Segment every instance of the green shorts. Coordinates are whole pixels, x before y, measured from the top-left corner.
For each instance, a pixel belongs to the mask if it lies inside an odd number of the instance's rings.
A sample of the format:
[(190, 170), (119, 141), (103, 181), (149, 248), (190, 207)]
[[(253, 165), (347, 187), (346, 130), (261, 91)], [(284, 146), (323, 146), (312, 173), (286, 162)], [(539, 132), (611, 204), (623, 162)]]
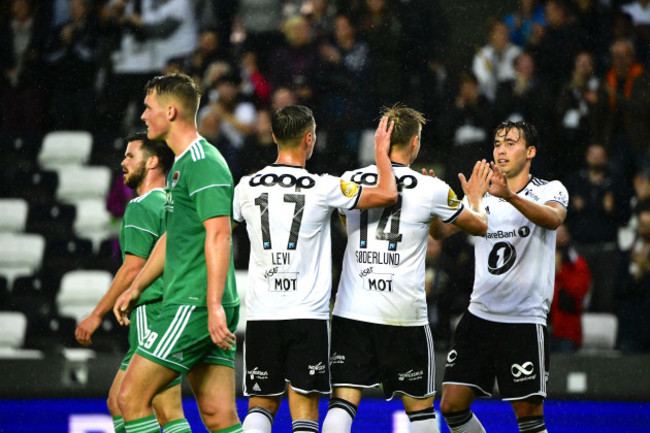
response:
[[(129, 329), (128, 339), (129, 345), (129, 349), (123, 359), (119, 369), (125, 371), (129, 363), (139, 344), (147, 338), (150, 332), (148, 324), (153, 323), (160, 312), (162, 308), (162, 302), (155, 302), (144, 304), (137, 307), (131, 312), (130, 319), (131, 323)], [(182, 378), (179, 374), (178, 378), (171, 382), (167, 387), (171, 387), (181, 383)]]
[[(169, 368), (180, 373), (188, 373), (197, 362), (227, 366), (234, 369), (235, 351), (234, 347), (228, 350), (221, 349), (212, 342), (208, 329), (208, 316), (207, 307), (200, 307), (189, 305), (168, 304), (163, 306), (155, 321), (149, 325), (150, 333), (138, 346), (136, 353), (158, 364)], [(234, 333), (237, 327), (239, 316), (239, 306), (224, 307), (228, 324), (228, 329)]]

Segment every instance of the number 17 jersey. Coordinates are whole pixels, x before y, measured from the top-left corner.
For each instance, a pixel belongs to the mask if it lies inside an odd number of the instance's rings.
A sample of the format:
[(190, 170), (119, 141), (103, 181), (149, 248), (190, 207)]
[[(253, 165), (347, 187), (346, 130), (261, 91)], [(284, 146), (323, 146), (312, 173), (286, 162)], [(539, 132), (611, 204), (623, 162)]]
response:
[(253, 320), (328, 319), (331, 287), (331, 253), (330, 222), (333, 211), (337, 208), (355, 208), (362, 190), (358, 185), (333, 176), (312, 174), (302, 167), (277, 164), (273, 164), (252, 175), (242, 177), (235, 190), (233, 208), (234, 222), (246, 222), (251, 248), (246, 299), (247, 319)]
[[(358, 321), (395, 326), (421, 326), (428, 323), (425, 287), (425, 258), (431, 220), (438, 217), (445, 223), (452, 223), (465, 208), (453, 191), (443, 180), (419, 173), (402, 164), (392, 163), (399, 193), (397, 203), (390, 207), (364, 210), (339, 210), (345, 216), (348, 241), (343, 262), (343, 267), (333, 312), (334, 315)], [(375, 164), (355, 171), (346, 172), (342, 177), (362, 185), (375, 185), (377, 181), (377, 170)]]

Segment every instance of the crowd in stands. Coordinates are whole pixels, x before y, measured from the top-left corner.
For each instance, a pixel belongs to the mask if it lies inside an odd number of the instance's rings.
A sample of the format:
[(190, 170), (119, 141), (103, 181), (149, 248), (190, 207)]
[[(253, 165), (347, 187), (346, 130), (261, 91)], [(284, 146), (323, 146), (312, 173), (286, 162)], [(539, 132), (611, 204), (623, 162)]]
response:
[[(556, 299), (552, 307), (552, 327), (579, 326), (574, 320), (557, 320), (557, 316), (585, 311), (614, 313), (619, 316), (619, 349), (626, 351), (650, 351), (650, 127), (650, 0), (521, 0), (511, 13), (485, 20), (485, 41), (462, 71), (447, 68), (450, 24), (439, 0), (0, 0), (0, 133), (7, 137), (39, 137), (51, 130), (91, 130), (98, 145), (107, 145), (127, 133), (140, 128), (144, 83), (157, 74), (179, 71), (189, 74), (201, 86), (203, 97), (198, 116), (198, 131), (222, 151), (236, 180), (274, 160), (275, 150), (270, 133), (270, 114), (276, 109), (295, 102), (313, 108), (318, 125), (318, 144), (309, 169), (337, 174), (359, 165), (363, 132), (374, 127), (380, 107), (400, 102), (423, 112), (429, 121), (423, 132), (422, 161), (442, 167), (442, 176), (458, 192), (457, 172), (468, 173), (476, 159), (492, 159), (491, 131), (499, 121), (526, 119), (538, 128), (541, 144), (531, 170), (535, 177), (561, 180), (569, 189), (570, 205), (558, 252)], [(473, 260), (469, 242), (463, 236), (430, 246), (430, 315), (443, 349), (455, 319), (466, 307), (471, 289)], [(577, 349), (581, 343), (575, 332), (558, 336), (571, 342), (555, 347)], [(238, 248), (239, 263), (247, 263), (244, 246)], [(119, 153), (110, 164), (118, 169)], [(112, 199), (125, 195), (117, 190)]]

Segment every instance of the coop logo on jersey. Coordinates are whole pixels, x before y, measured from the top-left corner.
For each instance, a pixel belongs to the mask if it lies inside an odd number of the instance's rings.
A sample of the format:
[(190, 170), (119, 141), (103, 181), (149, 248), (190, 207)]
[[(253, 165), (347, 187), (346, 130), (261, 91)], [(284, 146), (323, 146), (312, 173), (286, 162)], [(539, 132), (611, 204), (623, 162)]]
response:
[(398, 373), (398, 381), (408, 381), (410, 382), (420, 380), (423, 378), (423, 370), (413, 371), (414, 370), (410, 370), (402, 373)]
[(515, 363), (511, 367), (511, 373), (514, 379), (512, 380), (515, 382), (520, 382), (530, 380), (534, 380), (537, 376), (533, 374), (535, 370), (533, 362), (528, 361), (520, 365)]
[(345, 197), (351, 198), (356, 196), (359, 192), (359, 185), (354, 182), (349, 182), (342, 179), (340, 181), (340, 185), (341, 191)]
[(268, 379), (269, 374), (268, 371), (263, 371), (258, 368), (259, 367), (255, 367), (251, 370), (248, 370), (247, 373), (251, 380), (264, 380)]
[(457, 197), (454, 191), (450, 188), (448, 192), (448, 205), (452, 208), (457, 208), (460, 206), (460, 202)]
[(326, 371), (326, 366), (321, 362), (317, 363), (319, 364), (313, 365), (308, 365), (309, 375), (324, 374)]
[(316, 182), (312, 177), (306, 176), (296, 177), (290, 174), (286, 173), (279, 175), (272, 173), (266, 173), (264, 174), (257, 174), (250, 179), (249, 184), (252, 187), (264, 186), (265, 187), (279, 186), (285, 188), (295, 188), (296, 192), (302, 189), (308, 189), (315, 186)]
[(179, 171), (175, 171), (172, 177), (171, 185), (171, 189), (173, 189), (178, 181), (180, 176), (180, 172)]

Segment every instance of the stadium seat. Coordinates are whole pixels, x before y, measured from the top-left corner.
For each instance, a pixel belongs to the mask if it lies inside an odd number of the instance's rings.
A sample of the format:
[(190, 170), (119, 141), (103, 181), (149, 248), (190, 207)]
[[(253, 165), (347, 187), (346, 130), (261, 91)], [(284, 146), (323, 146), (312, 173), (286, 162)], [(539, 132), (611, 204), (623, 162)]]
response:
[(582, 327), (582, 343), (581, 350), (584, 352), (613, 350), (615, 347), (618, 328), (618, 319), (615, 314), (607, 313), (600, 313), (584, 312), (581, 317)]
[(58, 289), (58, 282), (56, 278), (48, 274), (40, 274), (36, 276), (15, 278), (10, 298), (8, 302), (9, 309), (22, 312), (28, 316), (30, 321), (42, 317), (49, 317), (55, 314), (54, 300)]
[(50, 316), (42, 316), (30, 317), (28, 323), (25, 344), (26, 348), (39, 350), (48, 353), (60, 353), (64, 348), (71, 347), (79, 347), (74, 335), (76, 327), (76, 322), (74, 318), (66, 317), (61, 317), (55, 314)]
[(0, 311), (0, 329), (3, 329), (0, 333), (0, 358), (42, 358), (43, 354), (40, 351), (28, 350), (23, 349), (27, 327), (27, 318), (24, 313), (18, 312)]
[(63, 167), (87, 164), (91, 153), (93, 139), (91, 133), (84, 131), (54, 131), (45, 135), (42, 146), (37, 158), (39, 166), (43, 169), (55, 169)]
[(25, 198), (30, 204), (51, 203), (55, 202), (55, 193), (58, 186), (58, 173), (51, 171), (35, 171), (17, 173), (13, 179), (5, 196), (10, 197), (16, 197)]
[(38, 234), (16, 234), (0, 233), (0, 275), (7, 278), (9, 287), (11, 287), (15, 278), (19, 276), (27, 276), (35, 274), (41, 267), (45, 248), (45, 240), (43, 236)]
[(56, 193), (57, 200), (66, 203), (76, 203), (83, 200), (92, 199), (106, 200), (110, 188), (111, 178), (111, 171), (108, 167), (100, 166), (94, 166), (90, 167), (66, 167), (58, 171), (59, 184)]
[(92, 242), (87, 239), (82, 239), (73, 236), (62, 239), (47, 239), (45, 253), (43, 263), (43, 272), (49, 275), (61, 275), (66, 272), (73, 270), (87, 268), (92, 264), (93, 248)]
[(76, 215), (76, 207), (73, 205), (55, 203), (53, 204), (35, 204), (30, 207), (25, 231), (42, 234), (49, 239), (54, 237), (61, 238), (71, 237), (73, 233), (73, 225)]
[(61, 282), (59, 291), (56, 298), (56, 304), (59, 315), (63, 317), (72, 317), (78, 322), (90, 313), (95, 306), (108, 289), (111, 283), (113, 278), (112, 274), (106, 271), (96, 270), (78, 270), (68, 272), (63, 275)]
[(29, 207), (27, 202), (25, 199), (17, 198), (6, 198), (4, 199), (0, 199), (0, 232), (18, 233), (24, 231), (26, 226), (27, 218)]
[(375, 130), (371, 129), (364, 129), (361, 133), (359, 144), (358, 155), (358, 159), (360, 166), (364, 166), (375, 163), (374, 149), (375, 147), (374, 138), (375, 134)]
[(7, 280), (5, 277), (0, 277), (0, 311), (10, 309), (9, 307), (10, 293)]
[(116, 237), (116, 229), (111, 226), (111, 217), (103, 200), (84, 200), (77, 203), (77, 207), (76, 218), (74, 224), (74, 231), (77, 237), (91, 240), (93, 244), (93, 251), (98, 252), (101, 242), (112, 237)]

